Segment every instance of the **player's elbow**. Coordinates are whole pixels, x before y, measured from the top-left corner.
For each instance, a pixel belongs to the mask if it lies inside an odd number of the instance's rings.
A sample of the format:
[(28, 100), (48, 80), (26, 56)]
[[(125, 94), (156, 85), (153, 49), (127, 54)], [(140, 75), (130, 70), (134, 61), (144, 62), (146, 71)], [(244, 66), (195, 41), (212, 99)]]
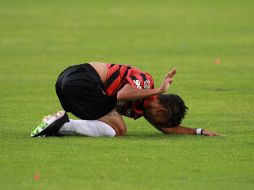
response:
[(127, 95), (126, 92), (122, 91), (119, 91), (117, 94), (117, 100), (126, 100), (127, 99)]
[(117, 95), (117, 100), (122, 100), (122, 93), (118, 92)]

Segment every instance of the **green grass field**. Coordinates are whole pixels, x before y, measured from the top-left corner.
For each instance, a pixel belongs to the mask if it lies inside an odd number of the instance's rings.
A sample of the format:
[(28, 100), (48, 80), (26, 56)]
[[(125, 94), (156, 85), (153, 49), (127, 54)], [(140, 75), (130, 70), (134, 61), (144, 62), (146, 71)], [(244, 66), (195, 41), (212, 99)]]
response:
[[(254, 1), (249, 0), (239, 1), (220, 0), (194, 1), (189, 0), (181, 1), (137, 1), (131, 0), (120, 2), (116, 0), (104, 1), (88, 1), (46, 0), (42, 1), (22, 0), (0, 0), (0, 7), (0, 168), (0, 189), (44, 189), (49, 190), (82, 189), (135, 189), (140, 190), (145, 189), (230, 190), (247, 190), (254, 189), (254, 69)], [(178, 73), (169, 92), (182, 95), (189, 108), (189, 112), (183, 124), (190, 127), (207, 129), (219, 132), (223, 136), (214, 138), (195, 136), (162, 135), (142, 119), (136, 121), (125, 118), (128, 128), (128, 136), (121, 138), (87, 138), (83, 137), (43, 138), (30, 138), (30, 132), (41, 120), (42, 116), (53, 113), (61, 108), (54, 91), (54, 83), (59, 73), (68, 66), (89, 61), (99, 61), (130, 64), (141, 69), (148, 71), (153, 75), (158, 88), (165, 73), (173, 67), (177, 67)], [(219, 58), (221, 63), (214, 64)]]

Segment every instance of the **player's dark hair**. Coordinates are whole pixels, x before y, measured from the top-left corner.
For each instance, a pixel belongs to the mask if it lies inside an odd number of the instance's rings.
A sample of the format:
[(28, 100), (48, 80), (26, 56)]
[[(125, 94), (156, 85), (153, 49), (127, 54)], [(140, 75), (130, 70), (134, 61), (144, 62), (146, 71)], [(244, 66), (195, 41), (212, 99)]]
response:
[(182, 119), (184, 118), (188, 109), (185, 104), (181, 97), (177, 95), (173, 94), (163, 94), (158, 96), (158, 99), (160, 103), (163, 107), (167, 109), (166, 122), (164, 123), (156, 123), (154, 120), (154, 119), (147, 115), (145, 115), (146, 120), (148, 121), (154, 126), (159, 129), (160, 128), (166, 128), (175, 127), (181, 124)]
[(180, 125), (188, 109), (185, 104), (183, 100), (180, 96), (173, 94), (163, 94), (158, 96), (159, 101), (163, 107), (167, 109), (167, 116), (166, 123), (163, 124), (163, 127), (174, 127)]

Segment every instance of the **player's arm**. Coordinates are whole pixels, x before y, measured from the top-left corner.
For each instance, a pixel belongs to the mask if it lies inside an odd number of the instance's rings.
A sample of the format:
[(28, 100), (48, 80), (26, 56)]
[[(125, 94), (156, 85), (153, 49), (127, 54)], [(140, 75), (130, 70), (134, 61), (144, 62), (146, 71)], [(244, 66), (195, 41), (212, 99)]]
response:
[(131, 84), (126, 84), (119, 92), (118, 90), (117, 96), (117, 100), (133, 100), (140, 99), (151, 96), (161, 94), (162, 92), (159, 88), (149, 89), (139, 89), (130, 85)]
[(156, 95), (158, 95), (167, 92), (170, 86), (173, 81), (173, 77), (176, 73), (176, 69), (174, 69), (171, 71), (166, 75), (164, 80), (159, 88), (149, 89), (139, 89), (130, 85), (131, 84), (126, 84), (122, 89), (118, 91), (117, 96), (117, 100), (133, 100), (140, 99), (151, 96)]
[(164, 128), (158, 129), (161, 131), (166, 134), (174, 134), (191, 135), (196, 135), (198, 134), (206, 136), (218, 136), (219, 134), (215, 132), (213, 132), (203, 129), (189, 128), (181, 126), (177, 126), (177, 127), (168, 128)]

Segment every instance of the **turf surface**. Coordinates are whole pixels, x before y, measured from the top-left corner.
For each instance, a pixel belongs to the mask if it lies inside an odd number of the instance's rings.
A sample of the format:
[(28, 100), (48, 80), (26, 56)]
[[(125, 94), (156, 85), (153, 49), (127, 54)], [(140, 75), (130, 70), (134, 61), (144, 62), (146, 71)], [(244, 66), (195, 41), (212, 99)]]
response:
[[(0, 5), (0, 138), (0, 189), (118, 189), (201, 189), (245, 189), (254, 189), (253, 138), (254, 112), (254, 72), (254, 20), (253, 1), (214, 1), (210, 0), (204, 1), (118, 1), (57, 1), (1, 0)], [(93, 60), (118, 63), (127, 63), (152, 73), (158, 87), (166, 72), (173, 67), (177, 67), (178, 72), (170, 91), (181, 95), (190, 109), (183, 125), (196, 128), (201, 127), (219, 132), (224, 136), (212, 138), (196, 136), (180, 136), (174, 135), (166, 136), (155, 130), (142, 119), (135, 121), (127, 119), (128, 135), (123, 138), (93, 138), (77, 137), (55, 138), (30, 138), (30, 132), (40, 121), (42, 116), (60, 109), (54, 90), (56, 76), (68, 65), (91, 61)]]

